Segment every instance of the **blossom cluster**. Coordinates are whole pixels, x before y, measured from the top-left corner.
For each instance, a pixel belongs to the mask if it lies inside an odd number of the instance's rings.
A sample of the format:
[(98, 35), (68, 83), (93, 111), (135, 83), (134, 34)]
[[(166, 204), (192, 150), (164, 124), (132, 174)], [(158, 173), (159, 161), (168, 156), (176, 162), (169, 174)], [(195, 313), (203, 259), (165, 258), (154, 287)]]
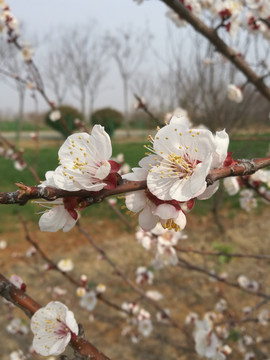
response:
[(229, 141), (228, 135), (225, 130), (217, 132), (215, 136), (207, 129), (189, 129), (189, 120), (184, 116), (178, 116), (174, 115), (168, 124), (158, 130), (154, 138), (149, 138), (153, 145), (145, 148), (151, 152), (139, 162), (139, 167), (133, 168), (132, 173), (124, 175), (123, 178), (132, 181), (147, 181), (147, 189), (126, 194), (126, 206), (128, 210), (138, 214), (140, 227), (147, 231), (153, 229), (159, 221), (165, 229), (184, 230), (186, 223), (186, 213), (190, 211), (194, 205), (196, 199), (203, 200), (211, 197), (218, 188), (219, 183), (217, 182), (207, 188), (206, 178), (211, 169), (217, 168), (222, 166), (226, 160)]
[(153, 330), (153, 325), (151, 319), (151, 315), (149, 312), (142, 308), (136, 303), (132, 303), (124, 302), (121, 307), (126, 313), (126, 319), (127, 323), (125, 327), (124, 327), (122, 331), (122, 335), (130, 338), (133, 343), (138, 343), (142, 337), (149, 337)]
[(270, 171), (262, 169), (251, 175), (248, 175), (240, 177), (233, 177), (225, 178), (223, 181), (226, 192), (231, 196), (235, 196), (238, 192), (240, 196), (239, 199), (240, 203), (240, 207), (246, 211), (249, 212), (258, 206), (258, 202), (255, 196), (257, 193), (268, 205), (270, 198)]
[(1, 9), (0, 18), (0, 32), (6, 32), (10, 39), (11, 38), (16, 38), (19, 34), (19, 23), (18, 21), (12, 13), (6, 3), (5, 0), (1, 0), (0, 3), (0, 11)]
[[(77, 133), (69, 136), (59, 150), (58, 154), (59, 158), (59, 166), (53, 171), (48, 171), (45, 175), (46, 179), (40, 186), (44, 187), (48, 186), (65, 190), (72, 192), (72, 191), (85, 190), (95, 192), (105, 189), (110, 189), (116, 187), (117, 183), (117, 173), (121, 167), (115, 160), (109, 160), (112, 154), (112, 150), (110, 138), (101, 125), (95, 125), (92, 130), (92, 134), (84, 133)], [(79, 217), (79, 211), (83, 209), (78, 203), (77, 198), (72, 196), (61, 199), (58, 199), (49, 203), (41, 200), (39, 204), (49, 208), (43, 214), (40, 219), (39, 224), (41, 230), (53, 232), (61, 229), (65, 232), (70, 230), (76, 223)]]
[(21, 171), (25, 169), (26, 165), (25, 161), (22, 159), (23, 149), (21, 149), (17, 152), (13, 149), (3, 142), (0, 141), (0, 156), (4, 157), (3, 158), (12, 160), (14, 164), (15, 169), (19, 171)]
[[(241, 30), (250, 32), (255, 35), (260, 35), (269, 41), (270, 37), (270, 28), (269, 24), (270, 10), (270, 2), (266, 0), (184, 0), (179, 1), (195, 16), (205, 21), (211, 14), (211, 26), (218, 28), (222, 28), (232, 37)], [(229, 99), (239, 104), (243, 99), (242, 87), (230, 83), (227, 90)], [(174, 24), (178, 27), (186, 26), (188, 23), (177, 13), (171, 10), (168, 10), (167, 15)], [(213, 63), (211, 59), (205, 59), (205, 65), (209, 65)], [(243, 55), (235, 53), (238, 57)]]
[[(167, 266), (172, 266), (177, 265), (178, 259), (176, 251), (174, 247), (178, 244), (179, 241), (187, 238), (187, 235), (183, 234), (183, 232), (175, 232), (174, 230), (170, 230), (164, 229), (159, 222), (151, 231), (144, 231), (143, 229), (139, 229), (136, 233), (136, 238), (139, 244), (141, 244), (147, 251), (151, 251), (154, 255), (151, 265), (155, 270), (160, 269)], [(148, 284), (151, 284), (154, 276), (152, 272), (144, 268), (144, 272), (141, 266), (140, 271), (138, 271), (137, 282), (138, 283), (148, 282)]]
[[(215, 136), (207, 129), (189, 129), (190, 121), (183, 114), (173, 116), (168, 124), (158, 130), (154, 138), (150, 137), (153, 147), (145, 147), (151, 152), (139, 162), (140, 167), (133, 168), (131, 173), (126, 174), (130, 167), (125, 163), (121, 172), (119, 163), (123, 163), (123, 156), (118, 155), (117, 161), (111, 159), (112, 151), (110, 138), (101, 125), (94, 125), (91, 134), (85, 133), (77, 133), (68, 137), (58, 152), (59, 160), (59, 166), (53, 171), (49, 171), (45, 174), (46, 180), (39, 186), (57, 188), (71, 192), (75, 191), (86, 190), (94, 193), (102, 190), (115, 188), (120, 173), (123, 179), (133, 181), (146, 181), (147, 185), (146, 189), (126, 194), (126, 206), (129, 211), (138, 214), (140, 227), (147, 231), (153, 229), (159, 221), (165, 229), (172, 229), (176, 231), (184, 229), (186, 224), (186, 213), (191, 210), (197, 198), (201, 200), (209, 198), (219, 187), (218, 181), (207, 188), (206, 177), (211, 169), (222, 166), (227, 157), (229, 138), (225, 130), (217, 132)], [(65, 232), (70, 230), (76, 223), (79, 217), (79, 210), (84, 210), (77, 197), (71, 196), (49, 202), (39, 200), (39, 204), (48, 208), (40, 219), (39, 224), (41, 231), (56, 231), (61, 229)]]
[[(9, 7), (6, 3), (5, 0), (1, 0), (0, 3), (0, 33), (5, 34), (7, 37), (7, 41), (11, 43), (12, 42), (17, 42), (17, 40), (20, 34), (19, 22), (12, 12), (11, 12)], [(30, 45), (28, 42), (25, 41), (20, 44), (17, 43), (17, 45), (20, 49), (20, 52), (22, 57), (24, 61), (29, 62), (31, 61), (34, 54), (34, 50)], [(31, 87), (31, 84), (29, 84), (29, 87)]]
[[(229, 304), (224, 298), (220, 298), (216, 304), (215, 303), (214, 311), (210, 311), (204, 314), (203, 319), (199, 321), (199, 315), (194, 312), (189, 313), (186, 317), (185, 323), (188, 328), (193, 329), (193, 336), (195, 343), (195, 349), (198, 355), (202, 356), (208, 359), (219, 360), (225, 360), (232, 352), (236, 352), (239, 358), (247, 360), (256, 358), (252, 348), (255, 344), (261, 342), (261, 338), (254, 333), (250, 335), (246, 327), (237, 328), (237, 335), (234, 341), (236, 346), (232, 348), (226, 344), (234, 332), (232, 323), (224, 321), (225, 317), (230, 313)], [(269, 322), (269, 311), (266, 309), (262, 309), (254, 319), (256, 321), (262, 326), (266, 326)], [(242, 309), (242, 320), (245, 321), (250, 315), (252, 311), (252, 307), (246, 307)]]
[[(270, 36), (270, 30), (266, 23), (262, 20), (268, 19), (270, 15), (270, 4), (268, 0), (247, 0), (243, 1), (229, 0), (181, 0), (184, 6), (196, 16), (201, 18), (206, 12), (210, 13), (223, 24), (222, 25), (230, 35), (234, 35), (240, 27), (244, 28), (252, 32), (261, 33), (264, 37), (269, 38)], [(187, 25), (186, 21), (178, 16), (179, 15), (169, 10), (166, 15), (179, 27)]]

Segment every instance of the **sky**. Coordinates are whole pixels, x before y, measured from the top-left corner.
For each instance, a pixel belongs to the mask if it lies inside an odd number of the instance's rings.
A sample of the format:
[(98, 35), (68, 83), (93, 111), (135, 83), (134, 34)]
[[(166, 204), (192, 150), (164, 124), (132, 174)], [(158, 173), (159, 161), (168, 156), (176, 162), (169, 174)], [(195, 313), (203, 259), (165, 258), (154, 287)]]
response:
[[(30, 37), (37, 38), (39, 42), (45, 35), (62, 27), (73, 27), (79, 24), (85, 24), (93, 19), (97, 20), (102, 29), (110, 31), (129, 25), (137, 29), (142, 29), (147, 26), (154, 36), (153, 41), (157, 47), (162, 47), (165, 41), (166, 34), (168, 23), (165, 14), (167, 10), (165, 5), (161, 1), (155, 0), (149, 0), (140, 5), (131, 0), (45, 0), (6, 0), (12, 12), (17, 19), (25, 25), (26, 32)], [(115, 67), (105, 83), (106, 90), (101, 94), (97, 100), (96, 107), (109, 105), (121, 109), (123, 105), (119, 76)], [(11, 89), (0, 79), (0, 110), (2, 114), (9, 112), (16, 113), (18, 106), (17, 95), (15, 91)], [(33, 101), (28, 94), (26, 101), (26, 110), (30, 111), (34, 109)], [(46, 106), (41, 99), (39, 103), (40, 110), (46, 110)], [(35, 61), (39, 67), (38, 48)]]

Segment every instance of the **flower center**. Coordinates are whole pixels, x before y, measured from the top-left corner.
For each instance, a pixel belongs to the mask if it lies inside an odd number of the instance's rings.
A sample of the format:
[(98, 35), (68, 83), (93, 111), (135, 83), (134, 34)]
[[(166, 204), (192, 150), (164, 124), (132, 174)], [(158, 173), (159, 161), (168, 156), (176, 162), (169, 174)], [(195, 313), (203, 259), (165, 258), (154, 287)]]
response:
[(164, 222), (161, 222), (163, 228), (165, 229), (172, 230), (176, 231), (176, 232), (181, 230), (180, 226), (175, 223), (173, 219), (169, 219)]
[(179, 175), (180, 178), (184, 178), (184, 176), (187, 180), (193, 173), (195, 166), (198, 165), (190, 160), (188, 155), (186, 153), (184, 157), (176, 155), (173, 153), (168, 156), (168, 160), (171, 164), (170, 165), (171, 170), (178, 175)]
[(60, 337), (61, 337), (61, 338), (66, 336), (69, 332), (71, 332), (70, 330), (65, 323), (58, 319), (57, 320), (58, 324), (57, 325), (55, 329), (54, 328), (54, 333)]

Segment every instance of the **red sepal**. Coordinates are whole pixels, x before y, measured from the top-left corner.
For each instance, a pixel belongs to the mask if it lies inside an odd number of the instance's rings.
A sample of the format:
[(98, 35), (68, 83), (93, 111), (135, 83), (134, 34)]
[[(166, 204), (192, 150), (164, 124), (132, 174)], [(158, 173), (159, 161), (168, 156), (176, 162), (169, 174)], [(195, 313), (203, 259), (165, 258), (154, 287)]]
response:
[(74, 220), (77, 220), (78, 216), (78, 214), (76, 210), (74, 209), (69, 209), (67, 210), (68, 212)]
[(107, 162), (109, 162), (111, 166), (111, 170), (110, 173), (115, 173), (119, 171), (121, 167), (121, 165), (115, 161), (114, 160), (110, 160)]
[(112, 189), (116, 188), (117, 184), (117, 177), (115, 173), (111, 173), (103, 180), (107, 185), (103, 188), (106, 189)]
[(230, 166), (235, 164), (236, 162), (232, 157), (233, 152), (229, 152), (228, 151), (227, 156), (224, 162), (223, 161), (223, 166), (226, 167)]

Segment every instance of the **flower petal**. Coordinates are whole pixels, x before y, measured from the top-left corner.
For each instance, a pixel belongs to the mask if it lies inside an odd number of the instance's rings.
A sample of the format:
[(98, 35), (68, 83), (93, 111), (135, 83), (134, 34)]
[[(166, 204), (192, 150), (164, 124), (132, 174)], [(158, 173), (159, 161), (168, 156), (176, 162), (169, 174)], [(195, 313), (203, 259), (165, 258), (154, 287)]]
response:
[(55, 232), (63, 228), (69, 216), (71, 219), (71, 217), (64, 207), (65, 206), (56, 206), (50, 210), (45, 212), (41, 217), (39, 221), (39, 226), (41, 231), (54, 232)]
[(139, 215), (139, 224), (143, 230), (147, 231), (150, 230), (155, 227), (159, 219), (158, 216), (154, 215), (153, 214), (150, 206), (148, 205), (146, 205), (142, 212)]
[(139, 190), (139, 191), (127, 193), (126, 196), (126, 207), (131, 211), (136, 213), (143, 209), (146, 203), (147, 197), (146, 199), (145, 191), (143, 190)]
[(177, 217), (179, 212), (173, 205), (167, 204), (160, 204), (162, 205), (158, 205), (156, 209), (153, 213), (159, 217), (159, 218), (164, 219), (173, 219)]

